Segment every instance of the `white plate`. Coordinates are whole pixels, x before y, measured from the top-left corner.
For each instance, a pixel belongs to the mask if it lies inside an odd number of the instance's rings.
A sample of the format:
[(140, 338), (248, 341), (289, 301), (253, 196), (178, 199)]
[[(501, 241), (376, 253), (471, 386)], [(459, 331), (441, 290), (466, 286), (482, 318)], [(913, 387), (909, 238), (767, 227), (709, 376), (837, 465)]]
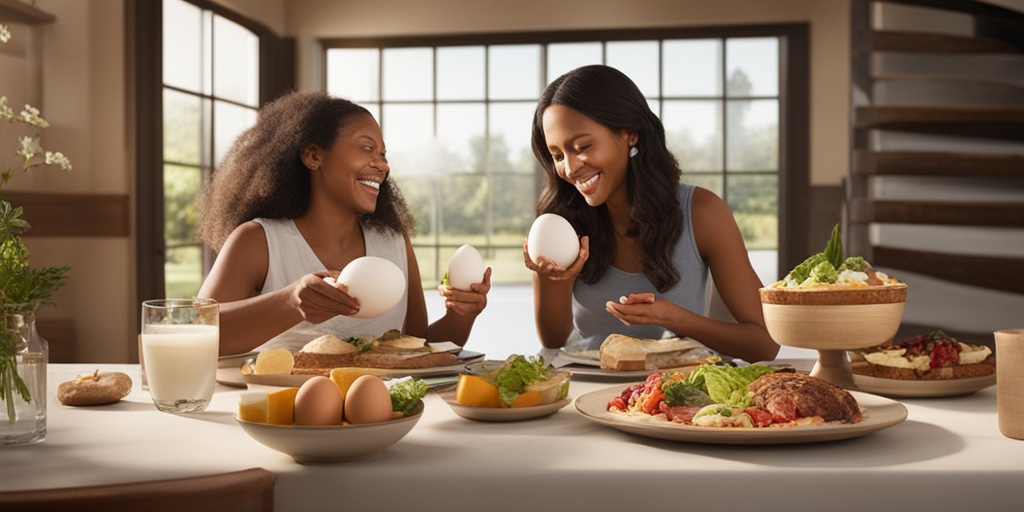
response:
[(218, 367), (216, 377), (216, 382), (233, 387), (247, 388), (247, 384), (241, 375), (240, 368), (242, 364), (258, 355), (258, 352), (250, 352), (246, 353), (218, 357)]
[[(452, 365), (440, 367), (409, 369), (386, 369), (380, 376), (385, 377), (397, 377), (412, 376), (421, 378), (456, 374), (464, 370), (466, 365), (483, 359), (484, 354), (476, 352), (464, 350), (457, 355), (459, 363)], [(252, 373), (251, 363), (247, 361), (240, 366), (240, 377), (248, 384), (288, 387), (300, 387), (303, 383), (316, 375), (308, 374), (268, 375), (257, 375)]]
[(980, 377), (957, 379), (935, 380), (906, 380), (881, 378), (853, 373), (853, 383), (862, 391), (891, 397), (910, 398), (946, 397), (971, 394), (996, 384), (996, 374)]
[(660, 372), (660, 373), (681, 372), (687, 373), (691, 371), (699, 365), (694, 365), (677, 368), (669, 368), (653, 370), (637, 370), (633, 371), (611, 370), (576, 364), (571, 364), (558, 368), (570, 372), (575, 376), (583, 376), (599, 378), (603, 380), (629, 380), (644, 379), (653, 373)]
[[(559, 349), (558, 355), (558, 359), (569, 361), (573, 364), (600, 368), (600, 361), (599, 357), (591, 357), (579, 351), (571, 351), (563, 349)], [(597, 351), (585, 351), (593, 353)]]
[(442, 395), (445, 401), (456, 414), (467, 419), (484, 422), (510, 422), (538, 418), (550, 415), (563, 408), (571, 402), (572, 398), (567, 398), (548, 404), (528, 407), (512, 408), (473, 407), (459, 404), (454, 398), (454, 392), (449, 397), (447, 393)]
[(830, 441), (864, 436), (903, 422), (908, 417), (907, 409), (897, 401), (861, 392), (851, 392), (863, 412), (863, 420), (857, 424), (834, 423), (816, 426), (780, 428), (731, 428), (699, 427), (663, 421), (643, 422), (607, 410), (607, 403), (622, 392), (623, 387), (617, 386), (591, 392), (577, 398), (575, 407), (586, 418), (622, 431), (643, 436), (678, 441), (720, 444), (786, 444)]

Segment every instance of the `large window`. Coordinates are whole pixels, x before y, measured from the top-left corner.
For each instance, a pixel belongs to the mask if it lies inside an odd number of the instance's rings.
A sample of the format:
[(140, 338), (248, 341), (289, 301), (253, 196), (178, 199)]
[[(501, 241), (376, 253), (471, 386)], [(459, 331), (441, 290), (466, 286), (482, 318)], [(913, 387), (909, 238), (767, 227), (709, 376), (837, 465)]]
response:
[(294, 87), (294, 40), (279, 37), (269, 29), (210, 0), (127, 0), (128, 32), (133, 80), (136, 194), (137, 301), (162, 297), (188, 297), (197, 293), (205, 273), (212, 264), (213, 253), (200, 245), (195, 237), (198, 220), (198, 196), (202, 182), (213, 171), (236, 136), (255, 121), (257, 107)]
[(229, 146), (239, 133), (255, 122), (259, 99), (259, 39), (255, 33), (224, 17), (182, 0), (163, 0), (163, 199), (164, 235), (166, 247), (164, 270), (166, 297), (189, 297), (197, 294), (203, 278), (203, 248), (196, 238), (198, 215), (196, 199), (203, 181), (218, 164)]
[[(600, 62), (620, 69), (635, 81), (665, 125), (668, 143), (684, 170), (684, 181), (711, 189), (728, 202), (744, 235), (753, 263), (764, 281), (774, 280), (779, 273), (780, 229), (780, 188), (786, 175), (782, 125), (785, 121), (786, 85), (784, 66), (788, 30), (761, 29), (751, 31), (723, 30), (721, 34), (655, 31), (495, 36), (444, 41), (405, 38), (370, 42), (339, 40), (326, 41), (326, 90), (366, 106), (381, 122), (393, 174), (417, 216), (417, 234), (413, 239), (425, 286), (431, 287), (443, 276), (448, 259), (459, 245), (467, 243), (479, 248), (494, 271), (494, 282), (526, 282), (530, 277), (522, 262), (522, 242), (534, 217), (540, 170), (530, 148), (530, 129), (536, 100), (547, 83), (572, 68)], [(806, 183), (805, 168), (796, 178)]]

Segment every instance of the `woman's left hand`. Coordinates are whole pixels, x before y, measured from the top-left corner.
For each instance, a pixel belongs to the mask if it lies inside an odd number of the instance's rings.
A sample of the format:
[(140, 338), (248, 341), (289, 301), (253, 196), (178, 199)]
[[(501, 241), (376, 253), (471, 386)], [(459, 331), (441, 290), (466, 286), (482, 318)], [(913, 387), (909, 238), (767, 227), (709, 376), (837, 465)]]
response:
[(668, 300), (656, 299), (653, 293), (639, 293), (620, 297), (618, 302), (610, 301), (606, 302), (606, 310), (626, 325), (666, 325), (669, 319), (678, 306)]
[(444, 303), (446, 309), (461, 316), (477, 317), (485, 308), (487, 304), (487, 294), (492, 286), (490, 281), (492, 270), (489, 266), (485, 271), (482, 282), (470, 285), (471, 290), (461, 290), (439, 285), (439, 294), (446, 299)]

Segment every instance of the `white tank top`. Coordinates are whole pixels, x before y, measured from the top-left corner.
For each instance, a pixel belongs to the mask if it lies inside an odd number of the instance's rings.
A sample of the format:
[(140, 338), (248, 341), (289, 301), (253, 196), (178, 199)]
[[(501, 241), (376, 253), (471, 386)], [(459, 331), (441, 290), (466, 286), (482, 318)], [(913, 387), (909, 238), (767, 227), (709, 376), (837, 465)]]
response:
[[(268, 249), (268, 269), (261, 294), (272, 292), (289, 285), (305, 275), (315, 272), (340, 269), (327, 269), (315, 254), (291, 219), (270, 219), (258, 218), (254, 220), (264, 228)], [(385, 314), (375, 318), (356, 318), (340, 315), (318, 324), (303, 321), (264, 343), (255, 349), (285, 348), (296, 352), (308, 342), (324, 334), (332, 334), (341, 338), (352, 336), (379, 335), (391, 329), (403, 329), (408, 300), (408, 288), (399, 303)], [(396, 264), (408, 280), (408, 260), (404, 238), (400, 235), (381, 232), (363, 227), (366, 255), (384, 258)]]

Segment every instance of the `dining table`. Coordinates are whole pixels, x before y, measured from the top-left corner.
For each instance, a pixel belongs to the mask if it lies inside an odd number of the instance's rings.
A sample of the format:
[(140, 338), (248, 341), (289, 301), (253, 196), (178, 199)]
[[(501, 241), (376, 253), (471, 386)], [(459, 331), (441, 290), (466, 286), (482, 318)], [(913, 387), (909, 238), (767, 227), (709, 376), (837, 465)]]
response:
[[(867, 510), (961, 511), (1020, 510), (1024, 501), (1024, 441), (1005, 437), (998, 431), (995, 385), (961, 396), (892, 399), (906, 406), (906, 419), (884, 429), (842, 440), (759, 444), (724, 444), (650, 437), (615, 429), (581, 414), (574, 402), (545, 417), (506, 422), (476, 421), (459, 416), (434, 390), (426, 395), (421, 419), (403, 439), (369, 458), (350, 462), (300, 463), (255, 441), (242, 430), (235, 416), (244, 387), (218, 385), (208, 409), (199, 413), (173, 414), (158, 411), (140, 385), (138, 364), (50, 364), (48, 368), (48, 429), (45, 442), (0, 448), (0, 491), (85, 486), (207, 475), (255, 467), (265, 468), (275, 474), (275, 511), (325, 510), (492, 511), (550, 510), (583, 511), (616, 510), (822, 510), (863, 512)], [(95, 370), (124, 372), (135, 380), (130, 394), (115, 404), (87, 407), (62, 406), (55, 397), (58, 384)], [(633, 381), (601, 375), (572, 375), (569, 398), (624, 389)]]

